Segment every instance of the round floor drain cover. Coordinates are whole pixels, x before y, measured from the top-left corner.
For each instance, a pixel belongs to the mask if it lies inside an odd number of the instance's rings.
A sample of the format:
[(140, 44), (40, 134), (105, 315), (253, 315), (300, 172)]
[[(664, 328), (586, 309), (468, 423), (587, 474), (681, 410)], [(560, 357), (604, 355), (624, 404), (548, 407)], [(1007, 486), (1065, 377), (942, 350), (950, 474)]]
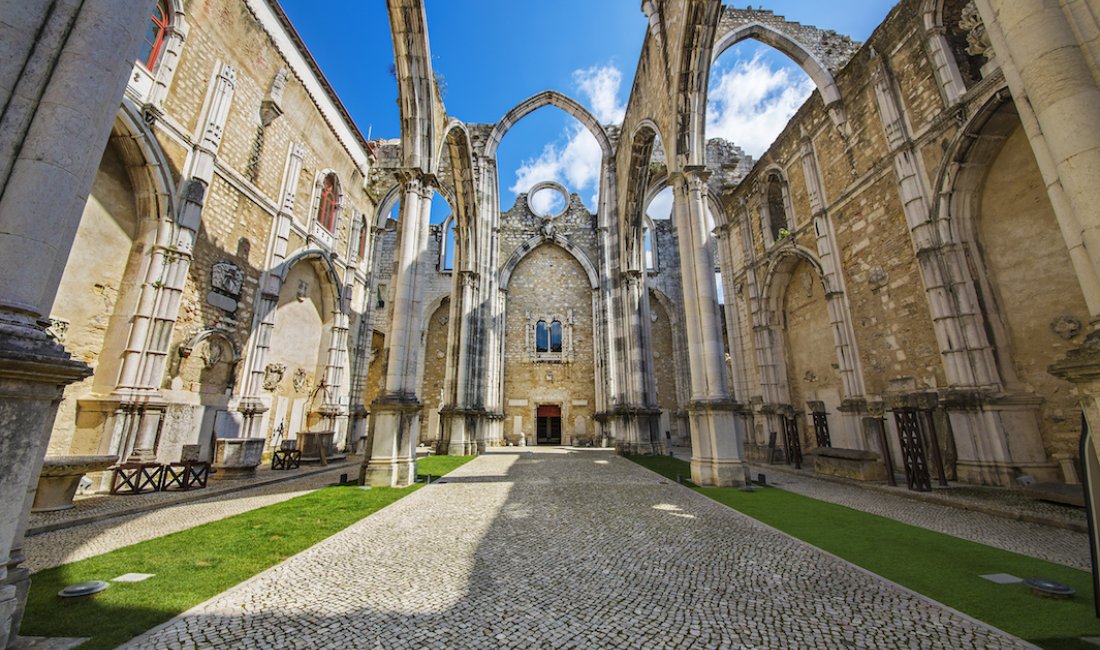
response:
[(1049, 579), (1041, 578), (1031, 578), (1024, 581), (1024, 584), (1030, 588), (1035, 593), (1042, 596), (1056, 598), (1069, 598), (1074, 596), (1076, 592), (1072, 587)]
[(95, 580), (95, 581), (82, 582), (67, 586), (58, 593), (59, 596), (67, 598), (88, 596), (102, 591), (106, 589), (110, 586), (108, 582)]

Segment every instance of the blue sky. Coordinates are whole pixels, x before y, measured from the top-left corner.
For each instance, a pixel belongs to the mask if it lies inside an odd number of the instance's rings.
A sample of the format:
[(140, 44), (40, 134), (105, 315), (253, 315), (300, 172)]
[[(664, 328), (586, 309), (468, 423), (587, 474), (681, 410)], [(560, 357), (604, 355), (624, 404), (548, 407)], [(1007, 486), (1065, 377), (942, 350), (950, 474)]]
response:
[[(544, 89), (557, 89), (581, 101), (604, 122), (621, 119), (647, 27), (638, 0), (425, 0), (434, 68), (446, 84), (445, 102), (449, 114), (467, 122), (495, 122), (520, 101)], [(384, 0), (279, 0), (363, 133), (385, 138), (399, 137), (395, 82), (390, 72), (393, 54)], [(707, 136), (729, 138), (754, 155), (763, 151), (812, 89), (807, 77), (783, 55), (749, 40), (725, 52), (712, 71)], [(510, 207), (517, 193), (542, 180), (558, 180), (594, 208), (599, 156), (594, 140), (564, 113), (548, 107), (531, 114), (508, 133), (498, 153), (502, 210)], [(791, 20), (838, 31), (863, 42), (890, 11), (896, 0), (774, 0), (759, 4)]]

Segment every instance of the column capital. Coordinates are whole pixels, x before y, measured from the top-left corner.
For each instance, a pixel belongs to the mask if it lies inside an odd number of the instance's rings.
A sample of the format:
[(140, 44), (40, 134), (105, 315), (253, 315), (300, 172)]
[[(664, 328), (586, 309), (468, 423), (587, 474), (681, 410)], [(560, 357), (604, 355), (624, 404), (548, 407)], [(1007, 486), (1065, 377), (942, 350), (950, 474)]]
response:
[(417, 191), (423, 193), (426, 191), (433, 191), (441, 186), (438, 177), (419, 168), (402, 168), (394, 171), (397, 181), (403, 185), (406, 191)]

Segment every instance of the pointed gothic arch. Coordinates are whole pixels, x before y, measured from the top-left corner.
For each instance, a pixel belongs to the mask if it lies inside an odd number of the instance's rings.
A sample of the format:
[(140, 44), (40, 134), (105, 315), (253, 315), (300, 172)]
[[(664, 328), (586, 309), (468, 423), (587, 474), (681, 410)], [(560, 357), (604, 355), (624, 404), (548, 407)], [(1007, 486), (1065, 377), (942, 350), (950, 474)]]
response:
[(599, 275), (595, 267), (584, 251), (563, 235), (556, 233), (551, 236), (537, 235), (528, 240), (516, 249), (501, 268), (500, 273), (500, 287), (501, 291), (507, 291), (511, 276), (521, 261), (531, 253), (544, 245), (557, 245), (576, 260), (583, 268), (588, 279), (591, 289), (596, 290), (600, 288)]
[(840, 103), (842, 99), (832, 74), (819, 59), (798, 41), (768, 25), (758, 22), (752, 22), (720, 35), (714, 46), (713, 60), (717, 60), (729, 48), (745, 40), (755, 40), (779, 51), (791, 59), (811, 78), (819, 91), (827, 108)]
[(567, 113), (576, 119), (591, 132), (600, 145), (605, 160), (613, 156), (613, 148), (609, 137), (597, 119), (581, 104), (563, 93), (552, 90), (546, 90), (530, 97), (514, 107), (494, 126), (487, 139), (484, 151), (486, 157), (495, 158), (497, 149), (502, 139), (513, 126), (529, 114), (545, 106), (554, 106)]

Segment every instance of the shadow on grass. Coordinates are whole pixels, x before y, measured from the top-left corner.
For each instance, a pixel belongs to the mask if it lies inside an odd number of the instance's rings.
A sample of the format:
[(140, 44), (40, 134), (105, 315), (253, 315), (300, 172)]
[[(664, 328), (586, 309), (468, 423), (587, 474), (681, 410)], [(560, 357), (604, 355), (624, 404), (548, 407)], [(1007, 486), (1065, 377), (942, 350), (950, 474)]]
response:
[[(1090, 573), (977, 543), (774, 488), (758, 488), (750, 493), (736, 488), (702, 488), (692, 486), (697, 492), (771, 526), (946, 605), (1044, 648), (1095, 648), (1078, 640), (1082, 636), (1100, 636), (1100, 623), (1094, 615)], [(997, 585), (979, 576), (1003, 572), (1023, 578), (1040, 576), (1068, 584), (1078, 592), (1071, 600), (1057, 600), (1035, 596), (1022, 584)], [(668, 457), (631, 457), (633, 461), (669, 478), (689, 474), (689, 463)]]

